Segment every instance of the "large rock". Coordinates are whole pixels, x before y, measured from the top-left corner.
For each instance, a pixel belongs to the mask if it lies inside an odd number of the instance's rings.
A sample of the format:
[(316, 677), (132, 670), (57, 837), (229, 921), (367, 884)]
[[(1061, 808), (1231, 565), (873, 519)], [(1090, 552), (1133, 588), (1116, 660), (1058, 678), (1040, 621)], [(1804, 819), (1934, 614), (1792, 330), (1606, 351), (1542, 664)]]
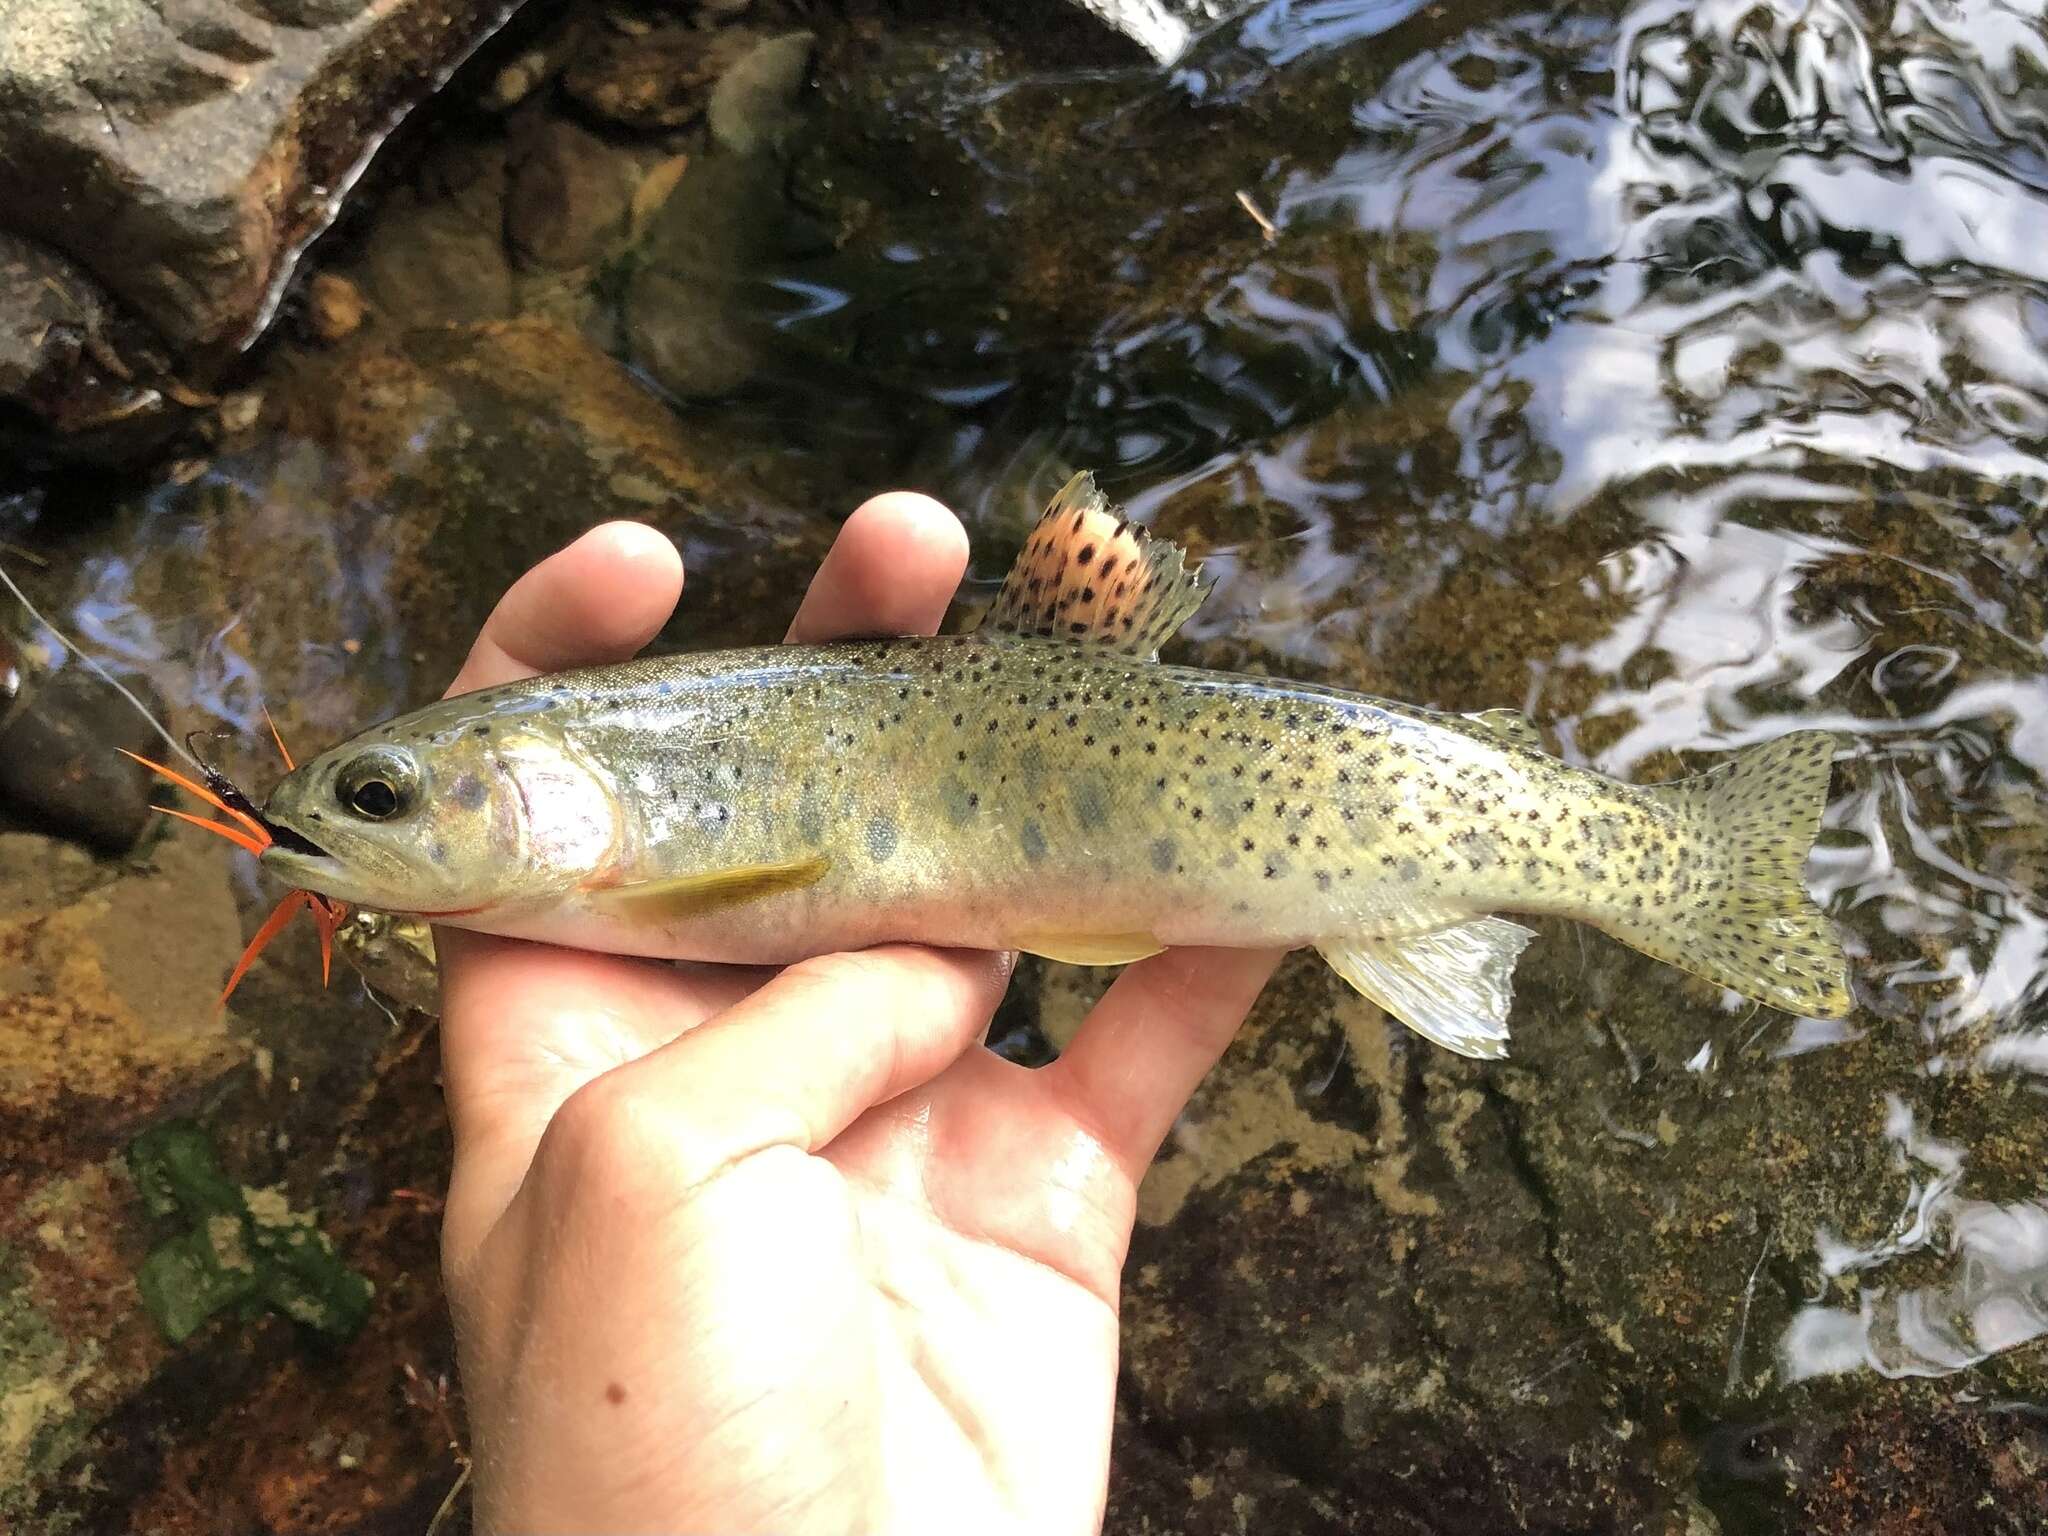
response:
[[(169, 358), (152, 342), (146, 327), (120, 316), (101, 286), (76, 263), (41, 244), (0, 230), (0, 402), (12, 403), (40, 421), (80, 440), (82, 448), (149, 438), (164, 397), (144, 380), (161, 375)], [(146, 420), (141, 433), (130, 426), (140, 416)]]
[[(53, 382), (93, 383), (76, 360), (87, 344), (104, 350), (97, 372), (119, 383), (124, 371), (199, 381), (263, 326), (304, 242), (328, 223), (357, 168), (404, 112), (517, 6), (515, 0), (185, 0), (0, 0), (0, 224), (45, 248), (36, 256), (0, 251), (0, 392), (61, 427), (75, 424)], [(61, 312), (46, 325), (34, 321), (36, 290), (8, 278), (9, 269), (57, 255), (91, 277), (99, 292), (65, 270)], [(104, 296), (152, 330), (169, 354), (169, 372), (129, 352), (93, 312)], [(182, 392), (175, 385), (130, 405), (138, 413)]]

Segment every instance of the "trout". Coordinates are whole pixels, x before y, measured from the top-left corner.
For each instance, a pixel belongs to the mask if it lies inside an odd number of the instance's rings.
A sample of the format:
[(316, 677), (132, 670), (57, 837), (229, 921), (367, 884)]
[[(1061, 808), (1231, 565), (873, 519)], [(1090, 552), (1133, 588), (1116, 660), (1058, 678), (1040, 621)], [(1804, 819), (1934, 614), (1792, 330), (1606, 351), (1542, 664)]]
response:
[(1801, 877), (1827, 796), (1835, 739), (1802, 731), (1744, 750), (1706, 774), (1661, 785), (1634, 785), (1559, 760), (1518, 712), (1439, 713), (1328, 686), (1160, 664), (1157, 650), (1201, 604), (1209, 584), (1176, 547), (1119, 516), (1084, 473), (1053, 498), (987, 615), (973, 633), (682, 654), (547, 676), (457, 696), (387, 721), (289, 772), (262, 805), (263, 864), (327, 905), (357, 904), (497, 934), (644, 957), (771, 964), (893, 940), (1020, 950), (1079, 965), (1128, 963), (1170, 946), (1315, 947), (1345, 981), (1427, 1039), (1470, 1057), (1505, 1055), (1514, 966), (1533, 932), (1501, 913), (1567, 916), (1742, 996), (1808, 1017), (1847, 1012), (1846, 958)]

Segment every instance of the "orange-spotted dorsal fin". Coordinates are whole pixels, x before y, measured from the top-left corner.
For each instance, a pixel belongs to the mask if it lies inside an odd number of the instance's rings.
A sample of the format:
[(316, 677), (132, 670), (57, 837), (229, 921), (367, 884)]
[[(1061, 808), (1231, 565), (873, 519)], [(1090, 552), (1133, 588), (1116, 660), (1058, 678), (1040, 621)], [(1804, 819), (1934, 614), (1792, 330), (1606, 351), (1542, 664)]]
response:
[(1187, 569), (1183, 550), (1128, 521), (1098, 490), (1091, 474), (1082, 471), (1055, 495), (1024, 545), (979, 633), (1065, 639), (1149, 659), (1203, 603), (1211, 584), (1199, 571)]

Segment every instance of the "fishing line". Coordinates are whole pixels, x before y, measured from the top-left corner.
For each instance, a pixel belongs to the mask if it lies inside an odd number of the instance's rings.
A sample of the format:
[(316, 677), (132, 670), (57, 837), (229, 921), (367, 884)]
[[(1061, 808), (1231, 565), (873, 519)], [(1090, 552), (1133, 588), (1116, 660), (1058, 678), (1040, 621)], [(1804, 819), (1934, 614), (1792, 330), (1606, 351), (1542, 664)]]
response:
[(93, 657), (84, 651), (37, 609), (4, 566), (0, 564), (0, 580), (35, 621), (54, 636), (70, 654), (126, 699), (178, 756), (205, 772), (207, 767), (160, 722), (140, 698), (112, 675)]

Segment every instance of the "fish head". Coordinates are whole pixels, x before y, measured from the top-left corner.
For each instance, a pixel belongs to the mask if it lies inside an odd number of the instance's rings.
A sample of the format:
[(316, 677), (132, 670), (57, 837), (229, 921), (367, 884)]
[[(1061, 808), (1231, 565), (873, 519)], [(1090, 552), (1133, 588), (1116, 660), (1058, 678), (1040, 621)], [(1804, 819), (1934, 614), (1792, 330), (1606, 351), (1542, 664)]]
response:
[(276, 785), (261, 810), (275, 840), (261, 855), (263, 864), (289, 883), (351, 905), (444, 919), (543, 903), (588, 881), (606, 866), (619, 842), (622, 817), (611, 781), (544, 719), (495, 713), (457, 698), (370, 730), (295, 769)]

